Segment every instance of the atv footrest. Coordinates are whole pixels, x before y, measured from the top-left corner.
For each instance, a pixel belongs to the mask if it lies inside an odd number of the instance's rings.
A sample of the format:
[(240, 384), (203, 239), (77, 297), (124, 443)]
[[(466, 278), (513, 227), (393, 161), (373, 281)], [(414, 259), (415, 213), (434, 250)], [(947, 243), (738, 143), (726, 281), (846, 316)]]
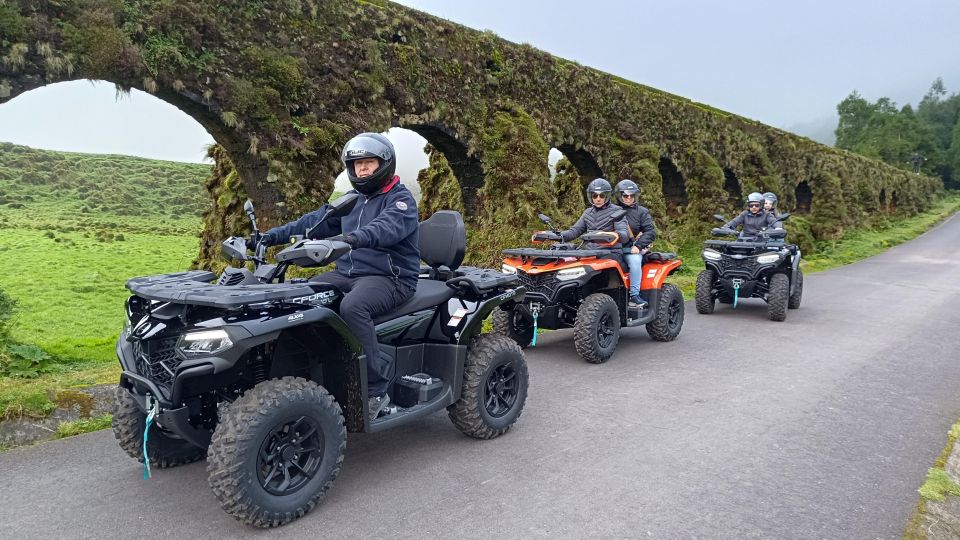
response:
[(408, 408), (424, 402), (430, 401), (439, 394), (443, 387), (443, 382), (437, 378), (425, 373), (419, 373), (412, 375), (405, 375), (398, 380), (395, 386), (393, 400), (398, 406)]

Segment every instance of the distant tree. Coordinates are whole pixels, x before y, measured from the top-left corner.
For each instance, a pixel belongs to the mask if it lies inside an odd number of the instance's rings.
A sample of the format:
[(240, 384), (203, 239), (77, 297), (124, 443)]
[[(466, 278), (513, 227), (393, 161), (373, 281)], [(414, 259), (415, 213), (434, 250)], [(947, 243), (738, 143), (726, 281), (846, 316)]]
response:
[(939, 175), (948, 183), (952, 182), (955, 175), (960, 175), (959, 161), (960, 145), (957, 141), (956, 127), (960, 121), (960, 94), (949, 95), (942, 81), (938, 77), (915, 109), (909, 103), (898, 109), (897, 104), (887, 97), (882, 97), (872, 104), (855, 91), (837, 105), (839, 120), (836, 132), (836, 146), (907, 169), (914, 169), (917, 155), (924, 156), (922, 170), (928, 173)]
[(863, 134), (875, 111), (875, 106), (861, 97), (857, 91), (854, 91), (838, 105), (839, 123), (835, 131), (837, 147), (850, 150), (861, 140)]

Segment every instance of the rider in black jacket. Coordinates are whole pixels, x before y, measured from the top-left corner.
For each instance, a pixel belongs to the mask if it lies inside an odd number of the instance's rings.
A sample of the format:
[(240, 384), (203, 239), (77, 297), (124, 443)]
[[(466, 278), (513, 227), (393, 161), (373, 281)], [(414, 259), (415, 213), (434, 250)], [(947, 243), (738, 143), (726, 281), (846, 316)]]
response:
[(761, 230), (772, 226), (778, 221), (774, 215), (763, 210), (764, 197), (758, 192), (753, 192), (748, 195), (747, 200), (747, 209), (725, 224), (723, 228), (735, 229), (738, 226), (742, 225), (741, 237), (754, 237), (758, 235)]
[[(619, 236), (619, 243), (628, 242), (629, 235), (625, 218), (614, 221), (613, 217), (620, 209), (615, 205), (611, 204), (611, 197), (612, 189), (610, 183), (602, 178), (597, 178), (588, 184), (587, 193), (592, 205), (586, 208), (578, 220), (571, 228), (561, 232), (561, 239), (566, 242), (571, 241), (589, 231), (601, 231), (616, 232)], [(582, 246), (586, 249), (598, 249), (604, 247), (591, 243), (587, 243)], [(614, 258), (619, 259), (619, 253), (613, 252)]]
[(624, 246), (624, 256), (628, 265), (630, 277), (630, 307), (638, 309), (645, 307), (647, 303), (641, 296), (642, 266), (642, 259), (649, 247), (656, 238), (656, 231), (650, 212), (638, 203), (639, 186), (633, 181), (628, 179), (623, 179), (616, 185), (616, 194), (619, 201), (619, 206), (627, 211), (625, 218), (628, 227), (629, 239)]
[[(361, 197), (348, 215), (326, 221), (313, 233), (317, 237), (333, 237), (350, 245), (353, 250), (336, 262), (336, 270), (316, 276), (311, 280), (334, 284), (345, 294), (341, 303), (340, 315), (357, 336), (366, 357), (370, 417), (374, 420), (389, 401), (387, 392), (393, 370), (393, 358), (380, 352), (373, 319), (410, 299), (415, 293), (420, 260), (418, 229), (418, 212), (415, 199), (395, 174), (396, 154), (393, 145), (385, 136), (375, 133), (361, 133), (346, 143), (341, 156), (349, 181)], [(273, 228), (265, 233), (264, 241), (269, 245), (281, 243), (293, 235), (302, 235), (317, 223), (326, 210), (325, 206), (290, 223)]]

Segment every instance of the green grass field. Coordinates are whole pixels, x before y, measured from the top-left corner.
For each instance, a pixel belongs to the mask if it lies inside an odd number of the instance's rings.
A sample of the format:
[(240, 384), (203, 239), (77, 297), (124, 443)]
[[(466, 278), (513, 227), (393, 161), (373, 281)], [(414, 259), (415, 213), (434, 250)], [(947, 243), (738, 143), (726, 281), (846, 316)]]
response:
[(12, 327), (12, 340), (37, 345), (64, 362), (113, 361), (115, 338), (123, 324), (123, 301), (128, 295), (124, 285), (126, 279), (134, 276), (184, 270), (197, 253), (198, 237), (126, 233), (123, 241), (102, 242), (86, 231), (80, 230), (48, 237), (49, 232), (22, 228), (6, 229), (0, 256), (17, 261), (18, 270), (0, 273), (0, 287), (18, 302), (17, 314)]
[(0, 289), (18, 303), (9, 327), (10, 342), (36, 345), (55, 358), (50, 372), (36, 378), (0, 377), (0, 417), (9, 414), (43, 415), (51, 410), (53, 389), (115, 381), (118, 371), (113, 345), (123, 322), (124, 282), (131, 277), (186, 269), (198, 252), (200, 214), (206, 203), (202, 186), (211, 166), (157, 161), (138, 158), (53, 152), (0, 143), (0, 252), (7, 269), (0, 274)]

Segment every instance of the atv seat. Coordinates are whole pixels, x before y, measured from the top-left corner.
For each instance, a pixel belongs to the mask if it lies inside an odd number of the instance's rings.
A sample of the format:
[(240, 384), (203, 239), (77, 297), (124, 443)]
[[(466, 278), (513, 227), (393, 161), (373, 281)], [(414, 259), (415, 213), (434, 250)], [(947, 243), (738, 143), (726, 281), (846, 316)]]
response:
[(417, 288), (414, 294), (410, 299), (394, 309), (386, 313), (379, 315), (374, 318), (374, 323), (377, 324), (405, 315), (431, 308), (444, 303), (454, 296), (456, 291), (441, 281), (425, 279), (420, 279), (417, 284)]
[(456, 276), (456, 271), (462, 262), (465, 254), (466, 244), (465, 226), (461, 216), (458, 212), (450, 210), (442, 210), (435, 213), (428, 219), (419, 224), (419, 245), (421, 258), (428, 266), (421, 268), (421, 277), (418, 281), (416, 291), (410, 299), (394, 309), (378, 316), (373, 321), (378, 324), (397, 317), (430, 308), (445, 303), (456, 293), (454, 289), (446, 285), (446, 281)]
[(425, 274), (429, 279), (446, 281), (456, 275), (456, 270), (462, 262), (465, 254), (466, 244), (466, 234), (464, 222), (460, 214), (452, 210), (440, 210), (419, 225), (419, 247), (421, 259), (426, 263), (428, 268), (421, 267), (421, 274)]

